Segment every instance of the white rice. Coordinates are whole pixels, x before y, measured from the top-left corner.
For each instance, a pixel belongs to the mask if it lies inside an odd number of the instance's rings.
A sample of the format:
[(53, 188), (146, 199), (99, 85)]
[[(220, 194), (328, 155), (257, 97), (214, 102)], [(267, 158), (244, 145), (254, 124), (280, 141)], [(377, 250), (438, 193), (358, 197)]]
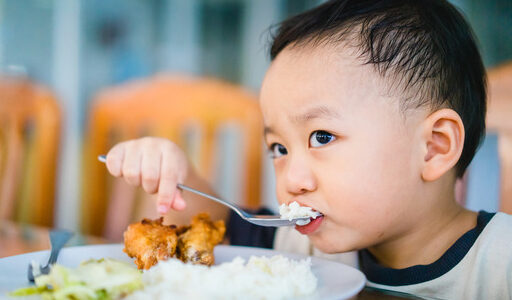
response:
[[(281, 219), (285, 219), (292, 220), (298, 218), (306, 217), (310, 217), (314, 219), (319, 215), (318, 212), (314, 211), (311, 207), (301, 206), (295, 201), (288, 205), (284, 204), (284, 203), (280, 205), (279, 210), (280, 216), (281, 214)], [(297, 221), (297, 225), (304, 225), (308, 224), (311, 220), (306, 220), (302, 221)]]
[(253, 299), (293, 299), (310, 295), (316, 290), (317, 280), (311, 270), (311, 262), (310, 258), (299, 261), (289, 259), (279, 255), (268, 258), (251, 256), (246, 265), (244, 259), (237, 257), (231, 262), (210, 267), (199, 265), (185, 264), (176, 259), (161, 261), (155, 266), (143, 274), (144, 289), (135, 292), (126, 298), (130, 300), (145, 299)]

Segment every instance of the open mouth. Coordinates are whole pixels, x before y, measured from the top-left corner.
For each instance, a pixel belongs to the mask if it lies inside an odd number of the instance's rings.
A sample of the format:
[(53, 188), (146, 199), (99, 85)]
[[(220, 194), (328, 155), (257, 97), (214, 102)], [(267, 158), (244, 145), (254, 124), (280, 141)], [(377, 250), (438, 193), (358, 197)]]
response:
[(312, 217), (310, 220), (306, 225), (296, 225), (295, 228), (298, 231), (302, 234), (310, 234), (316, 231), (320, 226), (324, 218), (324, 216), (322, 215), (314, 219)]
[[(313, 208), (305, 206), (301, 206), (298, 202), (294, 201), (287, 205), (286, 204), (282, 204), (279, 209), (280, 214), (282, 219), (286, 219), (291, 220), (299, 218), (302, 218), (296, 222), (296, 228), (306, 227), (311, 228), (316, 226), (307, 226), (312, 223), (318, 225), (322, 222), (317, 222), (323, 219), (323, 214), (317, 211), (313, 210)], [(308, 220), (304, 218), (309, 217)]]

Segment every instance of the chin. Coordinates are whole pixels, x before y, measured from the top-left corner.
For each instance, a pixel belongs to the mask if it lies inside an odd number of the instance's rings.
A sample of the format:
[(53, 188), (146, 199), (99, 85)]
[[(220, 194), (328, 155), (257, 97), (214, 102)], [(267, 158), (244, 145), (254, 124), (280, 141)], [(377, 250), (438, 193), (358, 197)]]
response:
[(328, 254), (333, 254), (347, 252), (357, 250), (353, 248), (355, 247), (350, 247), (350, 245), (336, 245), (331, 242), (328, 242), (328, 239), (326, 239), (320, 235), (312, 235), (308, 237), (314, 246), (316, 248), (322, 252)]

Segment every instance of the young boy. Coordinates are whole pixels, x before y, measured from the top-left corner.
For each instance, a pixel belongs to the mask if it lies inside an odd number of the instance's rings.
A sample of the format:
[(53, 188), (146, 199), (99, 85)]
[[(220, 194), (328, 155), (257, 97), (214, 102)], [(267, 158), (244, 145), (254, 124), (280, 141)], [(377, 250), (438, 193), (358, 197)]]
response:
[[(264, 136), (274, 161), (278, 199), (280, 203), (296, 202), (322, 212), (324, 216), (296, 229), (281, 228), (276, 232), (259, 231), (278, 249), (312, 254), (357, 252), (357, 262), (369, 281), (367, 285), (445, 299), (511, 299), (512, 290), (512, 217), (502, 213), (472, 212), (457, 204), (454, 189), (456, 179), (464, 173), (485, 133), (485, 72), (470, 28), (454, 7), (444, 0), (389, 0), (383, 1), (346, 0), (331, 1), (283, 22), (274, 38), (271, 50), (272, 63), (262, 84), (260, 101), (265, 127)], [(206, 183), (198, 178), (182, 151), (169, 141), (155, 138), (145, 138), (116, 145), (108, 154), (107, 165), (110, 172), (152, 193), (158, 192), (158, 211), (164, 215), (170, 209), (183, 210), (186, 205), (175, 183), (189, 184), (211, 193)], [(231, 220), (232, 241), (237, 239), (237, 220)]]

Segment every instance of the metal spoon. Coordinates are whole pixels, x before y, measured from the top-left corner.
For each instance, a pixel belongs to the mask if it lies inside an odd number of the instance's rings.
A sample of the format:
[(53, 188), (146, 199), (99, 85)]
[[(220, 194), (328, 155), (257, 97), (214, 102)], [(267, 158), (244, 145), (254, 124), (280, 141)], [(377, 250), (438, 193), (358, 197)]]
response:
[(29, 263), (28, 270), (28, 280), (33, 283), (35, 278), (40, 275), (44, 275), (49, 273), (52, 265), (56, 262), (60, 251), (62, 248), (69, 240), (73, 236), (73, 232), (62, 230), (55, 230), (50, 232), (51, 253), (47, 264), (43, 267), (37, 265), (38, 269), (34, 269), (33, 263)]
[[(281, 219), (280, 215), (259, 215), (251, 214), (247, 212), (235, 205), (229, 202), (211, 195), (202, 192), (182, 184), (176, 184), (179, 189), (188, 191), (204, 197), (217, 202), (221, 204), (226, 206), (234, 211), (243, 219), (249, 222), (260, 226), (271, 227), (302, 225), (309, 223), (311, 217), (307, 216), (290, 220), (286, 219)], [(107, 156), (103, 155), (98, 156), (98, 160), (104, 163), (106, 162), (106, 157)], [(322, 216), (322, 214), (317, 211), (317, 217)]]

